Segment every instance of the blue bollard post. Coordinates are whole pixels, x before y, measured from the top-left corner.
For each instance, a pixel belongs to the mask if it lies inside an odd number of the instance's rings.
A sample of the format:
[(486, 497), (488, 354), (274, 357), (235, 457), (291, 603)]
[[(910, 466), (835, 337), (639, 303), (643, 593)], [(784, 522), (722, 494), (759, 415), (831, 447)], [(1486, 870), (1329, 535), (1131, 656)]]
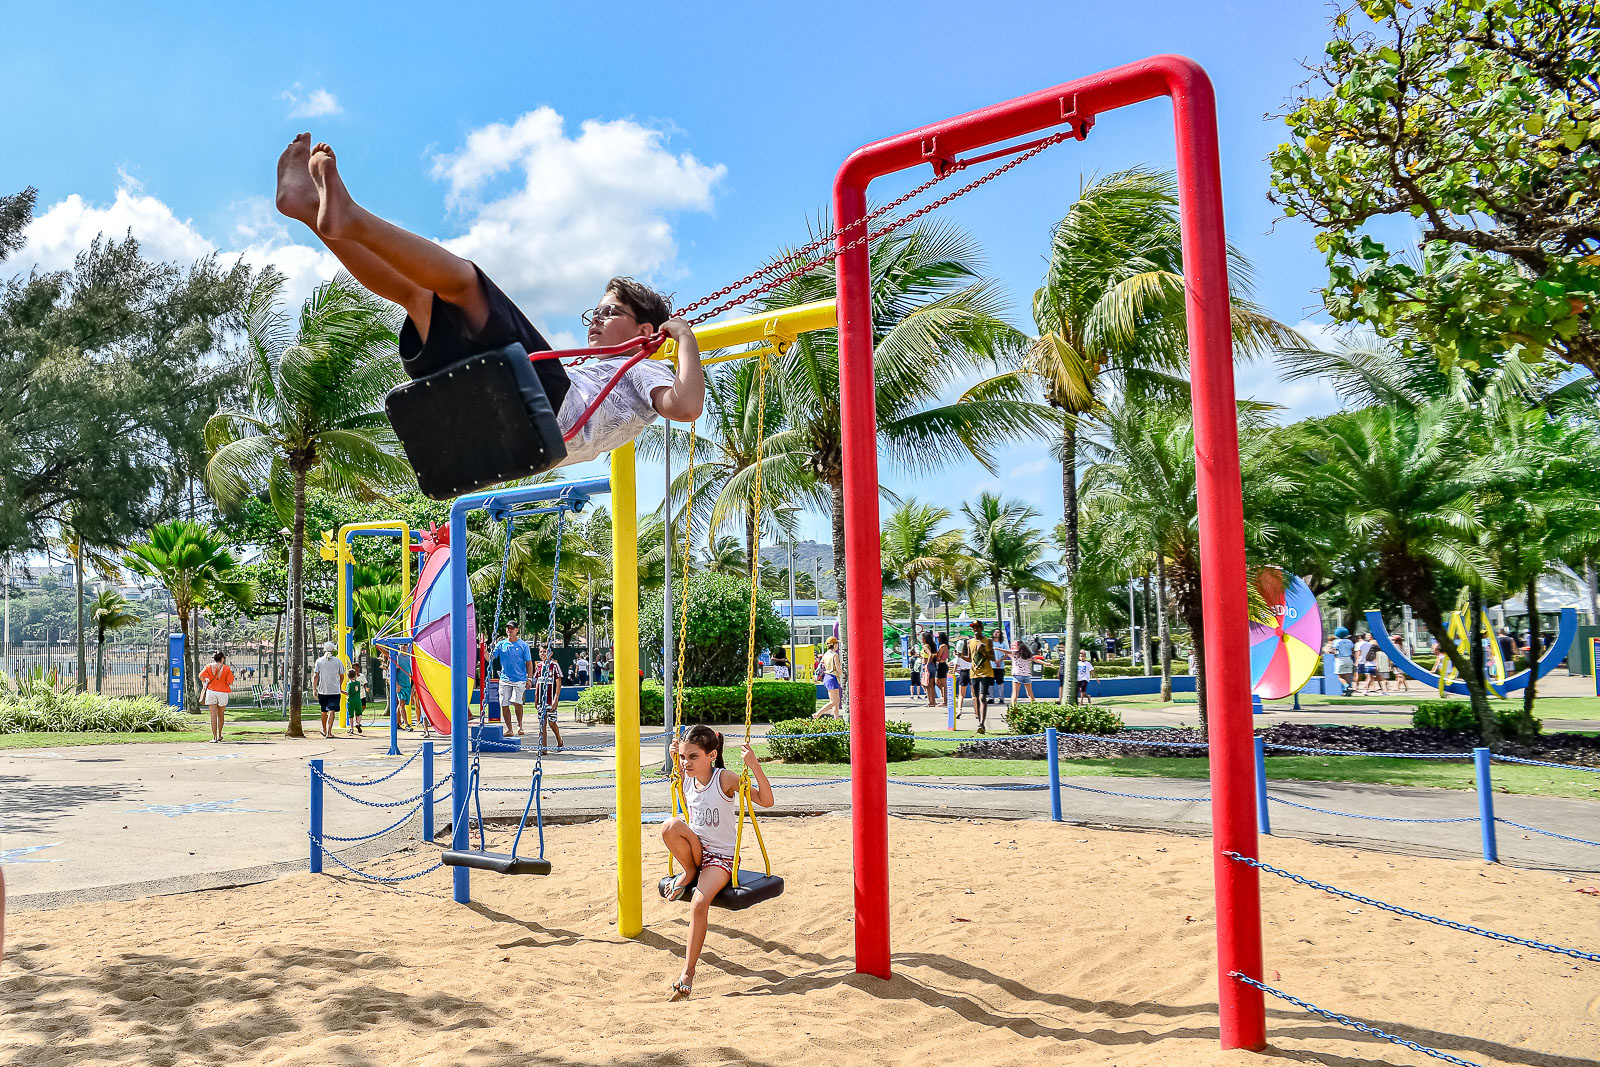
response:
[(322, 783), (323, 759), (312, 759), (310, 763), (311, 793), (310, 800), (310, 873), (322, 873), (323, 795)]
[(431, 843), (435, 836), (434, 792), (434, 741), (425, 739), (422, 746), (422, 761), (423, 795), (422, 805), (423, 819), (423, 829), (425, 840)]
[(395, 756), (401, 755), (398, 745), (398, 704), (396, 684), (396, 667), (395, 660), (398, 652), (392, 649), (389, 657), (388, 686), (390, 745), (388, 755)]
[(1256, 737), (1254, 741), (1256, 776), (1256, 791), (1259, 832), (1268, 835), (1272, 834), (1267, 796), (1264, 754), (1264, 739)]
[(1061, 802), (1061, 795), (1059, 779), (1059, 760), (1057, 746), (1057, 729), (1053, 727), (1046, 727), (1047, 767), (1050, 783), (1049, 787), (1051, 815), (1052, 820), (1059, 822), (1063, 820)]
[(1472, 752), (1475, 766), (1481, 830), (1483, 857), (1486, 862), (1494, 863), (1498, 861), (1491, 775), (1491, 753), (1488, 747), (1475, 747)]
[(955, 731), (955, 690), (957, 682), (957, 676), (952, 663), (952, 668), (947, 676), (947, 683), (945, 688), (947, 699), (947, 731)]

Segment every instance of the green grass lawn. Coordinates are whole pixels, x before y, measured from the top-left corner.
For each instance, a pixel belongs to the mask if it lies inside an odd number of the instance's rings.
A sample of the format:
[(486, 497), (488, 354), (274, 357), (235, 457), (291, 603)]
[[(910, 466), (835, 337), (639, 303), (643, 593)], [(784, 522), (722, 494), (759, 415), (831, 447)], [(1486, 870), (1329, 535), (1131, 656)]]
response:
[[(159, 733), (143, 732), (37, 732), (0, 734), (0, 750), (17, 750), (98, 745), (200, 742), (210, 742), (211, 736), (209, 726), (197, 729)], [(253, 740), (272, 739), (282, 735), (274, 732), (256, 730), (236, 729), (229, 727), (223, 731), (226, 740)]]

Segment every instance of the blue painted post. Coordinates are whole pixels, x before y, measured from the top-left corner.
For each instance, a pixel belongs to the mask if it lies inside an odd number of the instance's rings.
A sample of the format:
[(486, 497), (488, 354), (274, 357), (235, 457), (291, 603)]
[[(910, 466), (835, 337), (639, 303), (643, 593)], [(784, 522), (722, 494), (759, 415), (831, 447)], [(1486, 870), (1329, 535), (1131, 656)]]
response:
[(323, 797), (322, 781), (323, 769), (323, 759), (312, 759), (310, 763), (311, 793), (310, 800), (310, 873), (322, 873)]
[(955, 731), (955, 691), (957, 683), (957, 674), (952, 661), (947, 677), (947, 683), (945, 688), (947, 700), (947, 731)]
[(1264, 714), (1264, 707), (1260, 696), (1252, 693), (1252, 714)]
[[(452, 505), (449, 518), (451, 565), (451, 683), (450, 728), (452, 788), (450, 809), (452, 826), (451, 849), (461, 851), (470, 848), (467, 826), (467, 801), (471, 794), (469, 781), (470, 681), (473, 675), (475, 633), (461, 623), (467, 618), (468, 596), (466, 545), (466, 515), (469, 508), (482, 503), (471, 498), (458, 498)], [(459, 903), (470, 902), (470, 872), (467, 867), (452, 867), (452, 898)]]
[(433, 842), (435, 834), (434, 793), (434, 741), (425, 739), (422, 746), (423, 792), (422, 808), (424, 837), (426, 841)]
[(1472, 752), (1475, 766), (1481, 830), (1483, 857), (1486, 862), (1494, 863), (1498, 861), (1491, 775), (1491, 753), (1488, 747), (1475, 747)]
[(396, 756), (400, 755), (398, 744), (398, 705), (396, 681), (396, 660), (399, 650), (391, 648), (389, 657), (388, 684), (389, 717), (390, 735), (390, 747), (387, 755)]
[(1047, 772), (1049, 776), (1049, 785), (1051, 816), (1052, 820), (1059, 822), (1063, 820), (1061, 804), (1061, 796), (1059, 778), (1059, 760), (1057, 746), (1057, 731), (1055, 727), (1047, 727), (1045, 732), (1047, 752)]
[(1265, 748), (1264, 739), (1256, 737), (1254, 741), (1256, 776), (1256, 790), (1259, 831), (1264, 834), (1271, 835), (1272, 831), (1271, 827), (1267, 794), (1264, 756)]

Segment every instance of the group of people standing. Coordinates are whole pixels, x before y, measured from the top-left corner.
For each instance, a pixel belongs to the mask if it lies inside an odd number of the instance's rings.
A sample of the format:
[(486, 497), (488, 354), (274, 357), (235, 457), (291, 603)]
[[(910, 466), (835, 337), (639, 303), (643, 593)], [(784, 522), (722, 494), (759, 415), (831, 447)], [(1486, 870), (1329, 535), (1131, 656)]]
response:
[[(921, 631), (918, 639), (917, 662), (912, 674), (912, 693), (924, 696), (928, 707), (940, 706), (950, 702), (953, 670), (955, 718), (959, 719), (970, 697), (978, 733), (985, 733), (990, 700), (1003, 705), (1008, 659), (1012, 684), (1011, 699), (1016, 703), (1025, 691), (1029, 702), (1035, 702), (1033, 679), (1034, 662), (1046, 654), (1042, 646), (1036, 647), (1020, 639), (1008, 648), (987, 636), (984, 622), (975, 621), (970, 624), (971, 636), (957, 639), (953, 647), (947, 632)], [(1086, 653), (1080, 667), (1080, 694), (1087, 696), (1087, 671), (1091, 670)]]
[[(1360, 694), (1387, 693), (1386, 682), (1391, 679), (1395, 682), (1397, 692), (1408, 692), (1407, 677), (1403, 671), (1396, 670), (1391, 659), (1369, 632), (1363, 631), (1357, 639), (1352, 639), (1348, 628), (1341, 626), (1335, 629), (1333, 637), (1323, 649), (1324, 654), (1332, 654), (1335, 659), (1335, 671), (1342, 683), (1342, 695), (1349, 696)], [(1409, 650), (1403, 637), (1397, 640), (1399, 653), (1409, 657)]]

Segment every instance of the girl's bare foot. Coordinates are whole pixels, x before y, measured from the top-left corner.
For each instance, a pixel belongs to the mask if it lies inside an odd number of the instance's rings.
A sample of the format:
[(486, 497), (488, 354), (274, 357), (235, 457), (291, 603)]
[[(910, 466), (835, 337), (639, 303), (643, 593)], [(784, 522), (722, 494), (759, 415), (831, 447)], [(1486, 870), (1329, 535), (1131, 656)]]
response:
[(309, 133), (301, 133), (292, 140), (280, 156), (277, 166), (276, 208), (283, 214), (315, 229), (319, 200), (318, 191), (309, 171), (310, 148)]
[(355, 237), (351, 228), (356, 222), (358, 208), (338, 173), (334, 151), (327, 142), (319, 142), (311, 149), (308, 165), (309, 174), (320, 199), (316, 215), (316, 230), (322, 237), (336, 239)]

